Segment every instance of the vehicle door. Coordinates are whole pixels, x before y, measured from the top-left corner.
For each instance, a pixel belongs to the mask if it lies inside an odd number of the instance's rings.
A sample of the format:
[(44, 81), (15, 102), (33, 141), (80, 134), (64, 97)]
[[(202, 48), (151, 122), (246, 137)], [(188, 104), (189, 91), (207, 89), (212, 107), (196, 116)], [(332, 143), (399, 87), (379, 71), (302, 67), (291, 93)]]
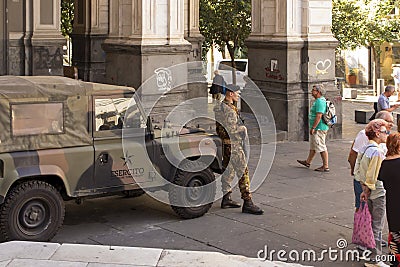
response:
[[(131, 94), (127, 95), (120, 95), (97, 96), (93, 96), (93, 127), (95, 158), (95, 172), (94, 179), (95, 187), (99, 191), (107, 189), (107, 192), (113, 191), (109, 189), (114, 187), (115, 191), (132, 189), (131, 186), (139, 183), (146, 182), (149, 178), (149, 164), (145, 161), (148, 157), (145, 147), (146, 121), (143, 117), (136, 103)], [(124, 151), (122, 139), (123, 130), (129, 140), (129, 144)]]

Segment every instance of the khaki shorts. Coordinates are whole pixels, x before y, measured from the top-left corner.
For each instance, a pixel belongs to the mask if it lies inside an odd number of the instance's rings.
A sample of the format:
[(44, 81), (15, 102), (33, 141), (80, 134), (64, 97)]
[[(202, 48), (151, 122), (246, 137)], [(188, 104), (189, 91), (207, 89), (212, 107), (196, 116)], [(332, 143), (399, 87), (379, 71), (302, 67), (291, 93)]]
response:
[(316, 130), (314, 134), (315, 135), (310, 135), (310, 150), (314, 150), (318, 153), (320, 152), (327, 151), (326, 143), (326, 139), (327, 131), (317, 130)]

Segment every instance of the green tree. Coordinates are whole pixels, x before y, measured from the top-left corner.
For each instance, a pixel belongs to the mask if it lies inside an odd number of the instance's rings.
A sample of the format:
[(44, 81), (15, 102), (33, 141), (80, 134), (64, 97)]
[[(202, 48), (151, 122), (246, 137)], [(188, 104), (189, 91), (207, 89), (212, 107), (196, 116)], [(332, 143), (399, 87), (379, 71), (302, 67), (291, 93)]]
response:
[(391, 42), (399, 38), (400, 24), (398, 18), (394, 17), (391, 13), (398, 4), (398, 0), (332, 0), (333, 9), (332, 10), (332, 33), (339, 42), (338, 49), (354, 49), (361, 46), (370, 47), (373, 55), (374, 65), (374, 80), (379, 77), (380, 71), (380, 67), (379, 60), (381, 51), (380, 46), (385, 42)]
[(74, 0), (62, 0), (61, 3), (61, 30), (62, 34), (66, 37), (69, 37), (72, 32), (73, 27), (74, 11)]
[[(245, 50), (244, 42), (251, 32), (251, 0), (200, 0), (200, 31), (205, 38), (203, 45), (203, 58), (212, 45), (216, 44), (221, 52), (224, 52), (225, 48), (226, 47), (232, 60), (232, 65), (235, 69), (236, 66), (234, 61), (235, 57), (235, 52), (240, 49)], [(234, 70), (233, 73), (233, 82), (236, 83), (236, 78)]]

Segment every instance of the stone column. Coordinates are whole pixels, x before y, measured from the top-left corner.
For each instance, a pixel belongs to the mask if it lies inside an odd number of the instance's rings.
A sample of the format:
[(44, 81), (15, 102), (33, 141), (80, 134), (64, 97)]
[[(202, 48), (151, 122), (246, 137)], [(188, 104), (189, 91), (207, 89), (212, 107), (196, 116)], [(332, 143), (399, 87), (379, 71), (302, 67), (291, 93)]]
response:
[(7, 74), (7, 55), (6, 50), (7, 44), (6, 46), (7, 26), (6, 6), (4, 1), (0, 1), (0, 24), (3, 25), (0, 29), (0, 75), (4, 75)]
[[(137, 89), (149, 78), (157, 72), (161, 81), (165, 82), (165, 91), (169, 93), (164, 97), (159, 99), (155, 107), (151, 111), (154, 120), (161, 122), (173, 108), (188, 98), (188, 89), (186, 85), (178, 88), (174, 88), (175, 79), (181, 79), (187, 75), (186, 70), (182, 70), (179, 77), (172, 77), (170, 82), (169, 70), (163, 69), (177, 64), (187, 62), (192, 46), (184, 37), (184, 0), (127, 0), (110, 2), (110, 33), (103, 45), (106, 55), (106, 83), (132, 86)], [(147, 103), (146, 99), (158, 99), (160, 94), (151, 91), (155, 88), (147, 89), (142, 90), (142, 103)], [(143, 105), (147, 108), (147, 104)]]
[[(286, 131), (289, 140), (308, 140), (308, 117), (309, 109), (312, 103), (311, 88), (313, 84), (320, 83), (324, 84), (327, 91), (326, 97), (335, 102), (337, 113), (341, 114), (341, 98), (338, 91), (334, 85), (334, 67), (335, 57), (334, 50), (337, 43), (330, 32), (331, 20), (331, 0), (252, 0), (252, 32), (246, 43), (248, 47), (249, 61), (249, 76), (260, 87), (268, 101), (274, 115), (277, 130)], [(330, 131), (330, 135), (336, 138), (341, 138), (341, 115), (338, 124)]]
[(199, 28), (199, 0), (185, 0), (185, 27), (184, 36), (186, 40), (192, 44), (192, 50), (189, 56), (189, 61), (201, 61), (201, 49), (204, 38), (201, 34)]
[[(185, 19), (184, 36), (187, 41), (191, 43), (192, 48), (190, 53), (188, 55), (188, 61), (201, 61), (201, 56), (202, 42), (204, 41), (204, 37), (201, 34), (199, 28), (199, 0), (185, 0)], [(198, 78), (198, 80), (204, 81), (204, 83), (193, 84), (189, 84), (188, 93), (188, 97), (191, 98), (202, 97), (206, 98), (208, 95), (208, 90), (205, 76), (203, 72), (199, 72), (203, 68), (194, 68), (196, 69), (190, 70), (193, 75), (195, 71)]]
[[(75, 6), (73, 32), (71, 35), (72, 41), (72, 64), (78, 68), (78, 77), (83, 80), (88, 81), (101, 82), (105, 82), (105, 53), (102, 47), (102, 45), (108, 34), (109, 0), (75, 0), (74, 3)], [(109, 1), (113, 3), (119, 1)]]
[(1, 4), (4, 9), (0, 10), (2, 11), (4, 16), (3, 20), (5, 24), (1, 25), (5, 39), (2, 44), (3, 44), (5, 59), (3, 62), (3, 74), (16, 75), (25, 75), (24, 64), (24, 41), (24, 21), (23, 19), (25, 15), (23, 1), (1, 1), (4, 2)]
[[(32, 49), (32, 75), (63, 75), (63, 47), (66, 43), (65, 39), (62, 35), (60, 29), (60, 0), (41, 0), (32, 2), (33, 15), (32, 24), (33, 29), (31, 41)], [(25, 42), (29, 42), (29, 40), (25, 40)]]
[(103, 45), (106, 55), (106, 82), (115, 84), (128, 85), (138, 88), (147, 78), (153, 75), (155, 70), (161, 67), (167, 67), (176, 64), (186, 62), (192, 47), (190, 43), (184, 39), (184, 0), (130, 0), (126, 1), (110, 1), (110, 33)]

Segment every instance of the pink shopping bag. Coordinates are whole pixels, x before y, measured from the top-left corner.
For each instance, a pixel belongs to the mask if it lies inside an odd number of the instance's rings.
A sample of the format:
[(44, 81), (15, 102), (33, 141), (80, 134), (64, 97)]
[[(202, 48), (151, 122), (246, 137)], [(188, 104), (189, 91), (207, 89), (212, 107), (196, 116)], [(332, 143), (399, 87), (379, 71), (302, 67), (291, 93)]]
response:
[(372, 219), (366, 202), (362, 202), (358, 211), (354, 215), (354, 222), (352, 239), (352, 243), (365, 247), (370, 248), (375, 248), (376, 245), (372, 228)]

